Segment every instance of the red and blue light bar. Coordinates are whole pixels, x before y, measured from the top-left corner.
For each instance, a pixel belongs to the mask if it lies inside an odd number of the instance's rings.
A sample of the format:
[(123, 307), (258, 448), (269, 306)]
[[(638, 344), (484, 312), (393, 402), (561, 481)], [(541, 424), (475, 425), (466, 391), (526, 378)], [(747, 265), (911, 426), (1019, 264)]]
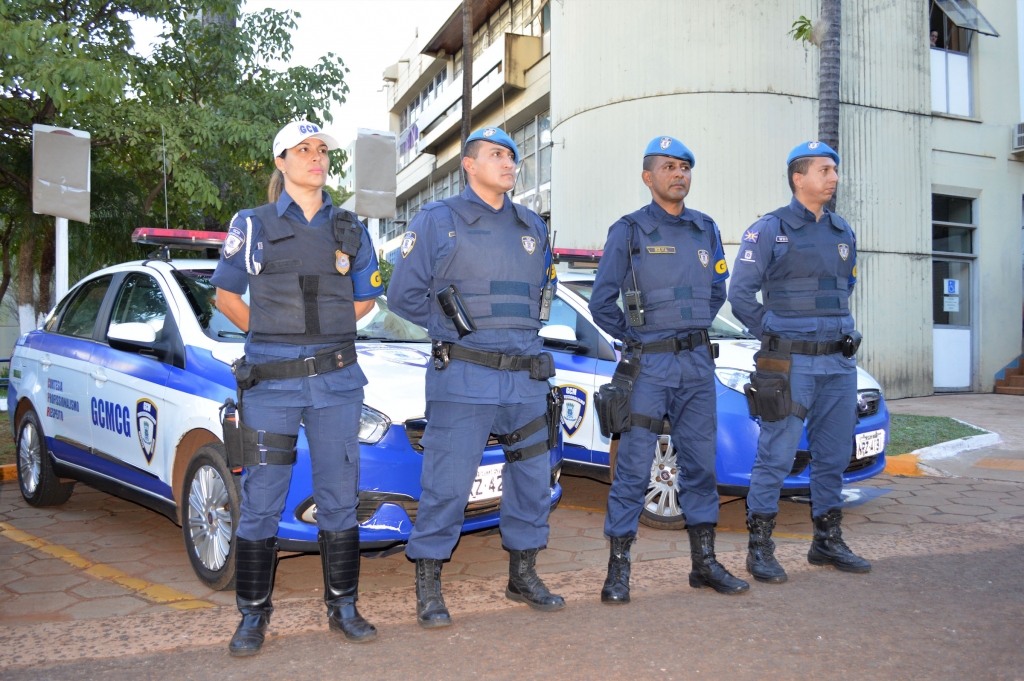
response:
[(168, 246), (191, 250), (201, 250), (207, 248), (220, 248), (227, 236), (226, 232), (200, 230), (188, 230), (142, 227), (134, 230), (132, 236), (132, 242), (145, 245)]

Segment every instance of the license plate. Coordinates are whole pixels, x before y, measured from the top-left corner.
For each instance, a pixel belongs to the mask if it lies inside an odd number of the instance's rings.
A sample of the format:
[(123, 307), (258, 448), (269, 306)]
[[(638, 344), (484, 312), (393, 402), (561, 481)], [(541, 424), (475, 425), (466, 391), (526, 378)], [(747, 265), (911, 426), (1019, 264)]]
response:
[(856, 458), (861, 459), (879, 454), (884, 450), (885, 442), (885, 429), (856, 434)]
[(479, 501), (496, 498), (502, 496), (502, 474), (503, 464), (493, 464), (479, 467), (470, 493), (469, 502)]

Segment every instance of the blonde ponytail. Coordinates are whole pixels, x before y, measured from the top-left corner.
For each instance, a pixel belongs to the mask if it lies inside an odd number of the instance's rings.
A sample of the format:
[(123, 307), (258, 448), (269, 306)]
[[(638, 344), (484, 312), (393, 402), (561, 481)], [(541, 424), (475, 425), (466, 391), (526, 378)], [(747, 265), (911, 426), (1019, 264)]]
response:
[(276, 203), (279, 199), (284, 188), (284, 178), (283, 174), (280, 170), (275, 169), (270, 179), (268, 186), (268, 203)]

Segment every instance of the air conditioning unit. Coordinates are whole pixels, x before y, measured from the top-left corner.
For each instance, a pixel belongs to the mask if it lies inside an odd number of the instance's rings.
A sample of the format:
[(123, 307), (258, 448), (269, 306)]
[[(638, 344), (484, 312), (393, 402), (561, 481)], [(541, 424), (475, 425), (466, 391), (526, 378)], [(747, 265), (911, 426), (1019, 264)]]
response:
[(1013, 137), (1012, 153), (1019, 154), (1024, 153), (1024, 121), (1016, 125)]

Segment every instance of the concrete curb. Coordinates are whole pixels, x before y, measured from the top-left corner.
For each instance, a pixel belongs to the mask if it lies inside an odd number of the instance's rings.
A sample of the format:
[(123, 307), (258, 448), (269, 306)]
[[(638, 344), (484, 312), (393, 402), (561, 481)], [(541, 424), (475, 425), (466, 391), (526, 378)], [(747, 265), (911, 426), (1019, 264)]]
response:
[(0, 465), (0, 482), (17, 479), (17, 468), (16, 464), (8, 464), (4, 465)]
[[(930, 460), (945, 459), (966, 451), (994, 445), (1001, 441), (999, 434), (992, 432), (986, 432), (982, 434), (953, 440), (916, 450), (912, 454), (916, 455), (921, 461)], [(954, 419), (966, 425), (972, 425), (958, 420)]]

